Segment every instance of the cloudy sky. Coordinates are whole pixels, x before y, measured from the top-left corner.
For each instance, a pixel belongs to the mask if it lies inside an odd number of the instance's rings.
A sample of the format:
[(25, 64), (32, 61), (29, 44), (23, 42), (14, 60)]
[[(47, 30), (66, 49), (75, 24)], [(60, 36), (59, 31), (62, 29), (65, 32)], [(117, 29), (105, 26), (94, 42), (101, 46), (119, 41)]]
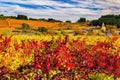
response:
[(101, 15), (110, 14), (120, 14), (120, 0), (0, 0), (0, 14), (9, 15), (13, 15), (11, 16), (15, 15), (15, 16), (19, 14), (23, 14), (29, 16), (27, 17), (40, 18), (53, 18), (65, 21), (68, 20), (75, 21), (79, 19), (80, 17), (84, 17), (90, 20), (92, 19), (96, 19), (100, 17)]

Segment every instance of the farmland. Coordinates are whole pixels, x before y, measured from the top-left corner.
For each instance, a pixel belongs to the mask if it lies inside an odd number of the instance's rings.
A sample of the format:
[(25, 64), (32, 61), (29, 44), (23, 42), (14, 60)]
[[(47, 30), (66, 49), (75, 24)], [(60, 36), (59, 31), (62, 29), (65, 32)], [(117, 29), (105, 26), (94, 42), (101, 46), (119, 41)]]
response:
[(3, 27), (10, 27), (14, 28), (19, 27), (23, 24), (21, 23), (26, 23), (30, 25), (31, 26), (35, 27), (42, 26), (53, 27), (51, 26), (55, 27), (58, 23), (51, 23), (43, 21), (35, 21), (27, 20), (23, 20), (11, 19), (8, 19), (4, 20), (0, 20), (0, 26)]
[(87, 80), (91, 79), (100, 80), (100, 79), (105, 80), (115, 80), (113, 79), (119, 80), (120, 74), (120, 37), (118, 36), (59, 36), (43, 35), (39, 36), (33, 35), (34, 36), (22, 35), (24, 36), (18, 35), (8, 36), (6, 37), (1, 35), (0, 38), (0, 62), (1, 60), (0, 67), (0, 79), (2, 80), (6, 79), (11, 80), (15, 79), (20, 80), (37, 80), (42, 79), (47, 80), (45, 79), (51, 80), (49, 79), (56, 80), (66, 79), (69, 80), (78, 80), (83, 79)]
[[(29, 24), (31, 26), (35, 28), (40, 27), (38, 26), (43, 26), (52, 28), (53, 27), (57, 27), (59, 23), (60, 25), (60, 22), (49, 22), (41, 20), (41, 21), (28, 20), (24, 20), (12, 19), (8, 18), (4, 20), (0, 20), (0, 28), (16, 28), (21, 26), (23, 22), (24, 23)], [(78, 25), (77, 24), (77, 26), (78, 26)]]
[[(49, 20), (43, 21), (45, 20), (24, 20), (5, 18), (7, 19), (0, 20), (0, 74), (0, 79), (3, 80), (57, 80), (109, 80), (120, 80), (120, 42), (119, 29), (114, 26), (111, 27), (111, 25), (105, 25), (103, 22), (101, 27), (97, 26), (89, 26), (90, 22), (89, 21), (77, 23), (78, 22), (74, 23), (68, 21), (64, 22), (49, 22)], [(118, 33), (114, 33), (116, 29)], [(107, 35), (110, 34), (112, 35)]]
[(0, 0), (0, 80), (120, 80), (120, 0)]

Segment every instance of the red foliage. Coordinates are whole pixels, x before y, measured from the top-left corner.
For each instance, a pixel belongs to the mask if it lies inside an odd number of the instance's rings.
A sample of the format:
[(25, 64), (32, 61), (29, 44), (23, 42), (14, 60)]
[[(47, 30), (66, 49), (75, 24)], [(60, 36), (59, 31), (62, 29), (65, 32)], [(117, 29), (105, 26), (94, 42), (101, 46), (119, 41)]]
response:
[[(35, 70), (41, 69), (42, 73), (45, 74), (49, 73), (52, 70), (58, 70), (62, 72), (67, 72), (71, 71), (80, 73), (82, 76), (86, 78), (87, 75), (88, 77), (88, 74), (95, 73), (95, 72), (109, 74), (109, 75), (114, 74), (115, 77), (119, 77), (120, 75), (120, 55), (116, 53), (112, 54), (111, 53), (109, 50), (110, 48), (112, 49), (111, 43), (109, 42), (102, 42), (98, 41), (97, 44), (93, 45), (88, 45), (84, 42), (86, 41), (73, 41), (73, 42), (72, 46), (71, 43), (67, 42), (68, 41), (68, 37), (67, 37), (62, 41), (61, 39), (59, 43), (60, 44), (55, 43), (55, 42), (59, 41), (59, 40), (55, 41), (54, 40), (54, 45), (53, 43), (52, 41), (43, 41), (39, 43), (37, 41), (33, 40), (29, 40), (26, 42), (24, 41), (20, 44), (19, 44), (16, 42), (14, 42), (14, 47), (16, 51), (20, 48), (23, 50), (27, 57), (33, 50), (34, 56), (34, 60), (29, 64), (27, 65), (31, 66), (32, 69), (37, 69)], [(4, 37), (0, 36), (0, 40), (2, 40), (2, 42), (0, 42), (0, 50), (3, 51), (4, 51), (4, 48), (10, 47), (11, 37), (7, 37), (3, 38)], [(51, 47), (51, 46), (52, 43), (53, 45), (52, 46), (56, 46), (55, 47)], [(68, 44), (69, 44), (69, 46), (65, 45)], [(116, 40), (115, 38), (114, 40)], [(2, 72), (2, 69), (1, 70)]]

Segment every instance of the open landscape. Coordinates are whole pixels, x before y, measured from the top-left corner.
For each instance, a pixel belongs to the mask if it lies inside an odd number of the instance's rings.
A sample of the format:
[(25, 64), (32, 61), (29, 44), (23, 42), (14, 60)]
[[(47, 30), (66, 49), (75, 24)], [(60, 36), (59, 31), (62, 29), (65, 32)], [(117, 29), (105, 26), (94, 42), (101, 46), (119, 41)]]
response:
[[(97, 1), (91, 0), (91, 2), (87, 1), (77, 0), (48, 0), (44, 1), (40, 0), (32, 1), (34, 0), (20, 0), (16, 1), (2, 0), (0, 2), (0, 10), (1, 8), (0, 15), (0, 80), (120, 80), (120, 16), (119, 9), (120, 1), (118, 0), (114, 1), (110, 0), (105, 0)], [(106, 6), (102, 7), (105, 3), (106, 3)], [(117, 14), (114, 13), (117, 12)]]

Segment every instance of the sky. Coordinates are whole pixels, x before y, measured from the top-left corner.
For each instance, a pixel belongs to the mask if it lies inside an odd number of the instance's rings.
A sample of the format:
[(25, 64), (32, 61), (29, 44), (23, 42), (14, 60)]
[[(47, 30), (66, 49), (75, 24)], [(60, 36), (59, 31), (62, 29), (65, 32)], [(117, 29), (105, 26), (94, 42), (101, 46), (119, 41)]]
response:
[(120, 14), (120, 0), (0, 0), (0, 14), (3, 14), (7, 16), (17, 16), (18, 14), (27, 15), (29, 17), (38, 18), (44, 18), (49, 19), (47, 18), (52, 18), (64, 21), (69, 20), (73, 21), (73, 22), (77, 21), (80, 17), (84, 17), (88, 19), (89, 20), (97, 19), (103, 15), (109, 14), (113, 14), (117, 15)]

